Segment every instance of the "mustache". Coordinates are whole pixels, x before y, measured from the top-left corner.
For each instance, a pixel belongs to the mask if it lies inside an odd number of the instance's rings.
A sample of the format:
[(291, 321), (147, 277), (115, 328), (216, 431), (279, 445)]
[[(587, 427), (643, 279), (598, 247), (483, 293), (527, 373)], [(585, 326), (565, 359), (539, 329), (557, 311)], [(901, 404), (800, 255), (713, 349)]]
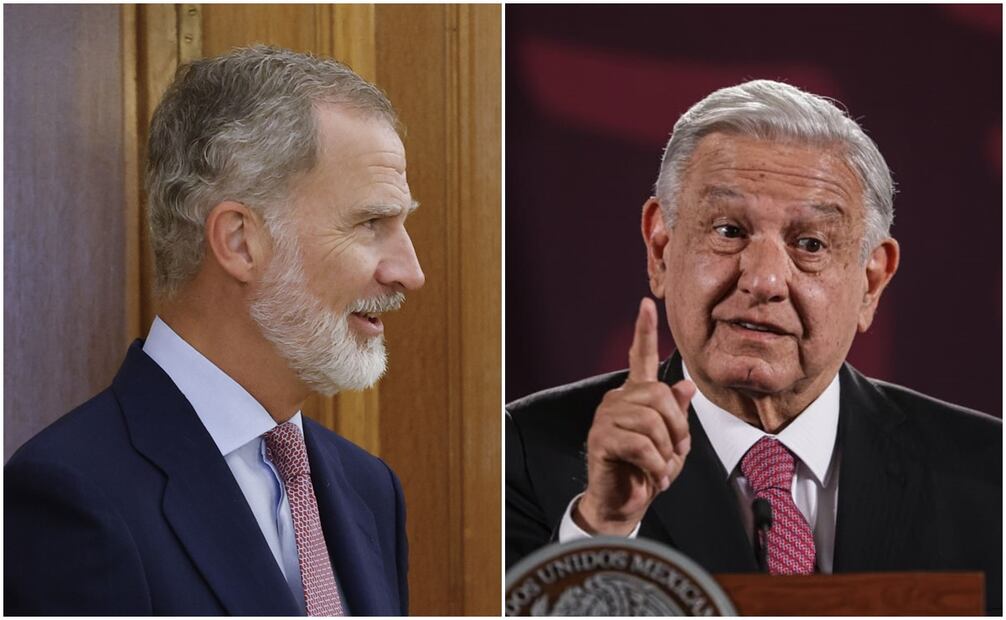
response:
[(406, 300), (405, 294), (401, 292), (398, 292), (387, 295), (358, 300), (351, 304), (348, 309), (349, 313), (375, 314), (395, 311), (399, 310)]

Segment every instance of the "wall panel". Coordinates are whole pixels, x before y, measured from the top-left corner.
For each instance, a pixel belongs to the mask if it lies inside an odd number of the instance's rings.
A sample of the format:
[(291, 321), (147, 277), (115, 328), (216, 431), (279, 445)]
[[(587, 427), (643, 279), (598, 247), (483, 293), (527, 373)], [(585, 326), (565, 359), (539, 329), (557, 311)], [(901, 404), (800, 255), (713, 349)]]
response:
[(125, 328), (123, 178), (120, 18), (118, 7), (7, 5), (4, 14), (4, 458), (42, 428), (109, 384), (122, 358)]
[[(498, 614), (499, 588), (500, 339), (499, 322), (500, 172), (499, 20), (497, 6), (441, 6), (377, 7), (377, 81), (402, 108), (412, 190), (423, 204), (411, 227), (420, 257), (429, 277), (414, 306), (389, 328), (412, 335), (422, 343), (406, 367), (394, 366), (381, 391), (383, 415), (395, 417), (394, 423), (382, 425), (381, 445), (387, 459), (407, 477), (407, 487), (423, 489), (423, 498), (410, 498), (410, 509), (429, 516), (412, 527), (420, 548), (413, 554), (414, 580), (431, 602), (445, 597), (451, 604), (443, 613)], [(445, 526), (460, 536), (438, 541), (437, 531)], [(446, 567), (448, 579), (437, 577)], [(427, 462), (434, 467), (414, 467)], [(434, 384), (442, 389), (423, 389)]]
[(501, 400), (501, 248), (502, 222), (500, 169), (502, 101), (499, 91), (491, 86), (501, 81), (501, 23), (493, 6), (467, 5), (458, 8), (458, 125), (461, 136), (458, 163), (462, 170), (460, 198), (460, 263), (462, 354), (461, 399), (464, 547), (463, 566), (465, 601), (464, 614), (499, 614), (501, 515), (500, 493), (486, 492), (499, 484), (501, 452), (499, 404)]
[(266, 43), (303, 52), (325, 53), (326, 49), (319, 49), (319, 43), (330, 39), (330, 27), (324, 17), (332, 8), (320, 5), (274, 4), (202, 4), (203, 30), (203, 53), (207, 56), (222, 54), (236, 47), (242, 47), (257, 43)]
[(408, 359), (394, 358), (387, 379), (382, 386), (382, 404), (395, 421), (381, 428), (381, 442), (390, 465), (402, 475), (405, 490), (417, 489), (408, 495), (412, 577), (418, 610), (435, 611), (437, 601), (448, 601), (440, 613), (459, 614), (463, 609), (461, 539), (454, 534), (445, 538), (441, 532), (459, 533), (461, 526), (458, 425), (460, 401), (456, 385), (460, 375), (458, 315), (459, 287), (457, 265), (458, 204), (453, 193), (456, 156), (448, 119), (453, 102), (448, 91), (449, 12), (444, 6), (412, 6), (402, 7), (377, 6), (377, 81), (398, 105), (404, 127), (410, 187), (422, 206), (410, 219), (409, 228), (428, 280), (424, 288), (412, 297), (401, 316), (389, 317), (388, 328), (393, 342), (407, 333), (417, 346)]

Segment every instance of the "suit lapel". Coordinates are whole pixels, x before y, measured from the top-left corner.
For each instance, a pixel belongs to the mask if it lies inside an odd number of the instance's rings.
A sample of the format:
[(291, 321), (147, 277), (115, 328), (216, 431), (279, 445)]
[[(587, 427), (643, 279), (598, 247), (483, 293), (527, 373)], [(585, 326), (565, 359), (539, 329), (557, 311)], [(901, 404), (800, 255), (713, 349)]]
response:
[(886, 398), (872, 383), (846, 364), (840, 373), (841, 395), (839, 426), (839, 444), (841, 451), (834, 572), (888, 570), (921, 565), (926, 540), (932, 540), (924, 530), (931, 520), (923, 518), (928, 490), (925, 461), (912, 434), (912, 427), (904, 412)]
[[(846, 364), (841, 371), (839, 442), (841, 456), (833, 572), (904, 569), (924, 565), (925, 540), (931, 540), (930, 519), (918, 518), (924, 512), (929, 492), (925, 462), (905, 414), (892, 403), (867, 379)], [(693, 448), (679, 477), (667, 491), (657, 496), (641, 527), (640, 535), (666, 540), (712, 572), (757, 571), (757, 566), (747, 533), (743, 531), (736, 496), (727, 481), (726, 475), (694, 411), (690, 409), (689, 420)], [(680, 356), (675, 352), (662, 369), (664, 382), (672, 385), (682, 379)]]
[(164, 515), (202, 575), (228, 612), (237, 615), (297, 615), (301, 613), (244, 497), (225, 461), (189, 403), (159, 366), (143, 353), (138, 340), (131, 348), (113, 384), (113, 389), (120, 403), (136, 449), (160, 468), (167, 478), (163, 501)]
[(320, 434), (324, 431), (305, 419), (304, 429), (313, 482), (326, 543), (333, 567), (352, 615), (396, 615), (401, 612), (390, 597), (385, 575), (380, 569), (385, 565), (380, 555), (373, 514), (347, 482), (339, 455), (332, 447), (326, 448)]
[[(672, 545), (712, 572), (744, 572), (757, 570), (753, 549), (743, 528), (735, 494), (729, 485), (727, 475), (694, 411), (690, 407), (689, 418), (692, 447), (681, 473), (669, 489), (657, 496), (642, 523), (640, 535), (661, 539), (669, 538)], [(670, 386), (683, 379), (680, 356), (676, 352), (665, 364), (661, 376)]]

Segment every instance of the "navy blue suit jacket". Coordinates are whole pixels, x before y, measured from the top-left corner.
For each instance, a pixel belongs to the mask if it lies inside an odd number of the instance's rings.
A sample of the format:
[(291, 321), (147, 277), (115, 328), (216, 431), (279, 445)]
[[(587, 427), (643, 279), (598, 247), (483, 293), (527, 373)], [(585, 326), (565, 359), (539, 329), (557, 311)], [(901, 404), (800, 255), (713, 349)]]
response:
[[(4, 614), (89, 615), (296, 615), (300, 613), (287, 584), (231, 471), (187, 400), (160, 367), (143, 352), (137, 340), (111, 386), (37, 435), (13, 456), (4, 470)], [(324, 534), (333, 565), (351, 612), (356, 615), (402, 615), (407, 613), (407, 548), (403, 496), (397, 477), (382, 461), (309, 419), (304, 419), (304, 433)]]

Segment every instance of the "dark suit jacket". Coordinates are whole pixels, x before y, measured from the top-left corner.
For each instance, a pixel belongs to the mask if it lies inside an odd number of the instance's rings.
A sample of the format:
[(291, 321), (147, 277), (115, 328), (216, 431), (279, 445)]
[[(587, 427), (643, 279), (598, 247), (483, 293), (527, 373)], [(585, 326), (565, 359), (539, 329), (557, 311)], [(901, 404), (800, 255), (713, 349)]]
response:
[[(988, 608), (998, 614), (1002, 607), (1002, 420), (923, 396), (911, 390), (866, 378), (846, 364), (840, 372), (841, 389), (838, 440), (841, 456), (833, 572), (923, 570), (984, 570)], [(585, 443), (595, 410), (606, 392), (625, 383), (626, 371), (592, 378), (532, 395), (509, 404), (506, 426), (506, 562), (508, 567), (551, 540), (571, 499), (586, 487)], [(693, 446), (680, 475), (667, 491), (657, 496), (641, 523), (640, 535), (676, 547), (714, 573), (757, 571), (755, 556), (741, 520), (735, 492), (695, 413), (688, 415)], [(670, 385), (682, 379), (680, 356), (676, 354), (661, 366), (661, 378)]]
[[(298, 615), (300, 611), (235, 478), (193, 409), (162, 369), (135, 342), (111, 387), (41, 432), (13, 455), (4, 472), (4, 614), (171, 615)], [(351, 612), (357, 615), (398, 615), (407, 613), (407, 549), (403, 496), (396, 476), (383, 462), (311, 420), (304, 419), (304, 434), (324, 533), (333, 566)]]

